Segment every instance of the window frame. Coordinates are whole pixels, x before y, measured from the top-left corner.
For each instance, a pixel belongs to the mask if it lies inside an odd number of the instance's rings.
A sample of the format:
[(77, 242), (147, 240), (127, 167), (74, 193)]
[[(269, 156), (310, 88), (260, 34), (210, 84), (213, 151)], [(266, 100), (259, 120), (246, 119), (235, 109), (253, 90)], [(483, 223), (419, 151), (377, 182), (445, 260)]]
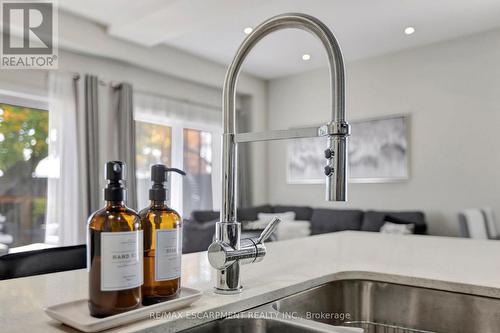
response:
[[(221, 175), (218, 171), (220, 168), (220, 154), (213, 154), (217, 148), (221, 151), (222, 145), (222, 127), (217, 125), (203, 124), (191, 121), (168, 119), (162, 116), (144, 116), (136, 114), (133, 120), (153, 124), (171, 127), (171, 160), (172, 166), (184, 170), (184, 137), (183, 133), (184, 129), (190, 129), (212, 133), (212, 187), (213, 209), (220, 206), (221, 200), (222, 190), (220, 186), (213, 186), (220, 183)], [(183, 203), (183, 181), (181, 177), (171, 177), (171, 198), (170, 205), (182, 216), (184, 216)]]
[(13, 105), (20, 106), (28, 108), (39, 109), (49, 112), (49, 104), (47, 96), (40, 95), (8, 90), (0, 89), (0, 103)]
[[(50, 112), (49, 107), (48, 96), (39, 94), (25, 93), (25, 92), (2, 89), (0, 89), (0, 104), (6, 104), (27, 108), (40, 110), (48, 113), (50, 118)], [(54, 246), (48, 244), (45, 239), (43, 243), (32, 243), (24, 245), (12, 247), (13, 248), (9, 247), (9, 253), (28, 251), (34, 249), (41, 249), (48, 248)], [(47, 213), (47, 207), (45, 207), (45, 216)], [(48, 193), (44, 196), (48, 199)]]

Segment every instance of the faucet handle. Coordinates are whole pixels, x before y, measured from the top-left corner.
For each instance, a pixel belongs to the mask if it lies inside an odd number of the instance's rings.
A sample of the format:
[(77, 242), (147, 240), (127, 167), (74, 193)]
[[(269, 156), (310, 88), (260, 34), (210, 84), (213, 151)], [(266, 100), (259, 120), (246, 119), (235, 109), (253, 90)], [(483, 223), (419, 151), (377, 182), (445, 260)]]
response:
[(273, 233), (276, 229), (278, 225), (281, 221), (281, 219), (277, 217), (274, 217), (265, 228), (260, 235), (257, 240), (257, 243), (264, 243)]

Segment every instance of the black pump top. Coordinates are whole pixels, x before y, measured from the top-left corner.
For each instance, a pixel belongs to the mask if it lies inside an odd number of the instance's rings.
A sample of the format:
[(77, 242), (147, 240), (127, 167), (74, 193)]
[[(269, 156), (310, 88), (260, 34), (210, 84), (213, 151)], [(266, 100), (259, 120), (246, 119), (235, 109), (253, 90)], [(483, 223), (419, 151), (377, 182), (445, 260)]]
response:
[(121, 161), (110, 161), (105, 164), (105, 179), (107, 180), (107, 184), (104, 190), (104, 199), (107, 201), (125, 201), (126, 191), (124, 182), (126, 177), (126, 164)]
[(175, 172), (185, 176), (186, 174), (185, 172), (179, 169), (175, 168), (169, 168), (162, 164), (156, 164), (151, 167), (151, 180), (153, 183), (152, 187), (149, 191), (149, 199), (153, 201), (165, 201), (167, 197), (165, 183), (168, 179), (168, 172)]

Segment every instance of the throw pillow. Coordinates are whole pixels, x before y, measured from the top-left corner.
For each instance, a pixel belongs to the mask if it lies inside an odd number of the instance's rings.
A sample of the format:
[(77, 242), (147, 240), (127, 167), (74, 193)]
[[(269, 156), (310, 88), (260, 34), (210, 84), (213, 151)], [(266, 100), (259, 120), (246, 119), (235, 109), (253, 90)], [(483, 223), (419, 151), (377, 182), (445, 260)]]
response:
[(253, 221), (249, 221), (242, 224), (242, 228), (245, 230), (263, 230), (274, 217), (280, 218), (282, 222), (287, 221), (295, 221), (295, 212), (285, 212), (283, 213), (258, 213), (258, 220)]
[(258, 213), (258, 220), (264, 220), (269, 222), (270, 221), (275, 217), (277, 217), (281, 219), (281, 221), (288, 221), (295, 220), (296, 213), (289, 211), (291, 212), (277, 213)]
[(386, 221), (381, 228), (380, 231), (382, 233), (398, 234), (402, 235), (409, 234), (414, 234), (415, 224), (412, 223), (408, 224), (402, 224), (394, 223)]

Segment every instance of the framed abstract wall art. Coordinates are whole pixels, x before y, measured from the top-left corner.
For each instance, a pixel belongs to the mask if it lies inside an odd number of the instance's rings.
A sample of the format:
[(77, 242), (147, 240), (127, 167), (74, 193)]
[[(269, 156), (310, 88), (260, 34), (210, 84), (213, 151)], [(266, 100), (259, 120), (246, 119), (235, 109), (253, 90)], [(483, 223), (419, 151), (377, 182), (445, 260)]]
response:
[[(396, 115), (351, 122), (351, 135), (349, 139), (349, 182), (376, 183), (404, 181), (409, 179), (410, 147), (409, 143), (410, 123), (408, 115)], [(287, 159), (287, 182), (291, 184), (320, 184), (325, 182), (323, 171), (325, 165), (324, 152), (326, 145), (326, 138), (319, 137), (293, 140), (288, 144)]]

